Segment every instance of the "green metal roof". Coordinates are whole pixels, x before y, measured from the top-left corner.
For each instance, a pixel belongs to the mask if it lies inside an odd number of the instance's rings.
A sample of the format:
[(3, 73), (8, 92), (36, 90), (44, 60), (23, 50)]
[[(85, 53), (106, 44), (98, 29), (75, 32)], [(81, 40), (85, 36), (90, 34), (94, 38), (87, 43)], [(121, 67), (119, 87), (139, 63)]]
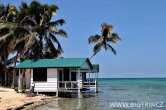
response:
[(82, 71), (87, 73), (91, 72), (89, 73), (99, 73), (99, 64), (92, 64), (92, 68), (93, 67), (89, 72), (89, 70), (85, 70), (83, 69)]
[(61, 58), (57, 59), (46, 59), (30, 60), (26, 60), (21, 63), (14, 68), (21, 68), (19, 69), (24, 68), (40, 68), (44, 67), (46, 68), (57, 67), (61, 68), (59, 67), (71, 67), (75, 68), (76, 67), (80, 68), (86, 61), (91, 64), (88, 58)]
[(93, 69), (91, 69), (91, 73), (98, 73), (99, 71), (99, 65), (97, 64), (93, 64), (92, 67), (93, 65)]

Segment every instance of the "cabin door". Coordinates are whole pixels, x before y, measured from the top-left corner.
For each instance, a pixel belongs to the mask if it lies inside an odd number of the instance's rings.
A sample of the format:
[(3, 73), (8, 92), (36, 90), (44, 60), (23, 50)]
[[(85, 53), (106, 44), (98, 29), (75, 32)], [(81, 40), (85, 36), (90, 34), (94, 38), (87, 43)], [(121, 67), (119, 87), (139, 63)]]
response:
[(59, 75), (58, 74), (59, 78), (58, 77), (59, 81), (64, 81), (64, 77), (62, 76), (64, 76), (63, 71), (63, 69), (59, 69), (58, 71)]

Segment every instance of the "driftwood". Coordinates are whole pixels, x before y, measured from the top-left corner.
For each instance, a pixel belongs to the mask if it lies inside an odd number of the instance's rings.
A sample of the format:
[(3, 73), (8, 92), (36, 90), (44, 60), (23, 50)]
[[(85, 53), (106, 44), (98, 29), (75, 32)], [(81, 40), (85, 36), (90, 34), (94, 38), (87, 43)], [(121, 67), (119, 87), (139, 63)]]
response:
[(26, 106), (33, 104), (35, 102), (28, 102), (23, 105)]
[(34, 102), (28, 102), (26, 103), (25, 103), (22, 105), (12, 108), (7, 108), (7, 110), (20, 110), (24, 108), (26, 108), (24, 107), (32, 104), (34, 104)]

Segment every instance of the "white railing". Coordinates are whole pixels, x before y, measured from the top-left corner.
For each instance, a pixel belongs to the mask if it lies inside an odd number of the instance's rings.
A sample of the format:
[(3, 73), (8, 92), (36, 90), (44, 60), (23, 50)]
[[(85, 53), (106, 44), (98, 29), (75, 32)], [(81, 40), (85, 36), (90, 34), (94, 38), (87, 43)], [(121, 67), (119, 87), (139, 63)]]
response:
[(58, 88), (61, 89), (76, 89), (89, 88), (96, 88), (98, 85), (96, 81), (92, 82), (82, 82), (82, 80), (78, 81), (58, 81)]
[(79, 85), (78, 87), (78, 82), (76, 81), (58, 81), (58, 87), (62, 89), (78, 89)]
[(95, 81), (93, 82), (83, 82), (83, 87), (87, 87), (85, 88), (90, 87), (97, 87), (97, 82)]

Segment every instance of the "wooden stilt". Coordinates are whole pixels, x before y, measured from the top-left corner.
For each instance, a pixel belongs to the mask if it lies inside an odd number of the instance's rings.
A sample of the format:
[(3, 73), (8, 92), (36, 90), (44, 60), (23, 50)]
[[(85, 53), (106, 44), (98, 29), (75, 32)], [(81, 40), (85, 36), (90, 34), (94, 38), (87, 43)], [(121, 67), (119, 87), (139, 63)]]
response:
[(18, 91), (20, 94), (21, 90), (21, 70), (19, 68), (19, 72), (18, 85)]
[(77, 78), (78, 82), (78, 98), (82, 98), (82, 94), (80, 89), (82, 88), (80, 88), (81, 86), (80, 82), (81, 84), (80, 80), (81, 82), (80, 77), (80, 73), (81, 75), (80, 71), (80, 67), (78, 70), (78, 80)]

